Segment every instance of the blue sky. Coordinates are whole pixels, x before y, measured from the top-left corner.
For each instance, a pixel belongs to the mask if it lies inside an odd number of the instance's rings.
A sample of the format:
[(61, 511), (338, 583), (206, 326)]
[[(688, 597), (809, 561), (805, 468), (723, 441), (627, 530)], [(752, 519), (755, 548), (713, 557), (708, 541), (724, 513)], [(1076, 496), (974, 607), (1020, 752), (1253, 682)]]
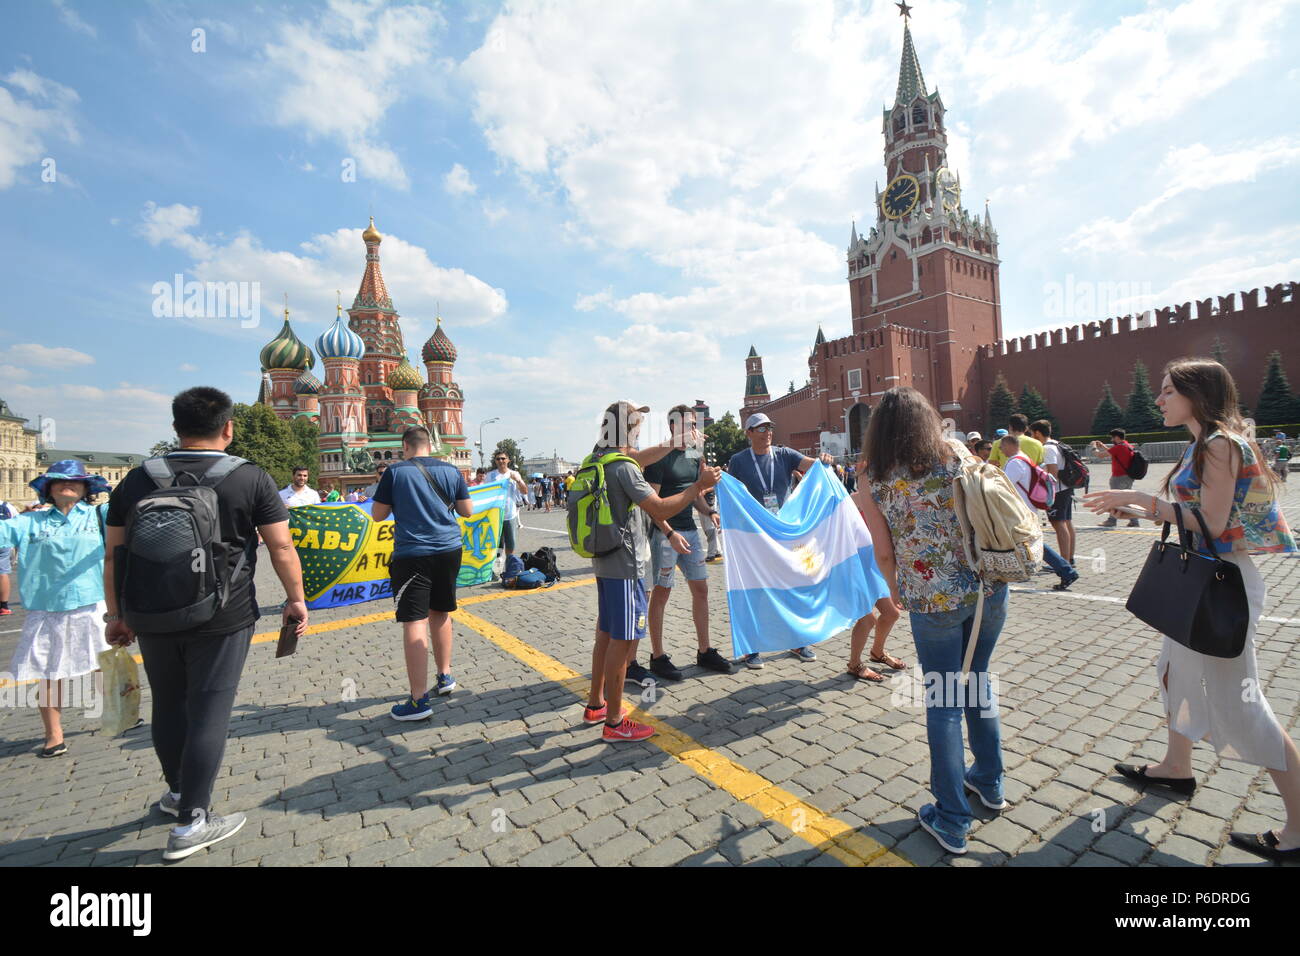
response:
[[(844, 259), (851, 221), (873, 222), (873, 183), (882, 177), (880, 115), (896, 86), (902, 23), (892, 2), (607, 2), (246, 4), (237, 2), (30, 2), (9, 6), (0, 46), (0, 272), (0, 394), (20, 415), (53, 417), (60, 447), (139, 452), (169, 433), (169, 396), (191, 383), (215, 384), (250, 402), (258, 389), (257, 351), (275, 334), (285, 291), (298, 335), (311, 343), (333, 318), (336, 288), (348, 306), (364, 270), (360, 233), (372, 211), (384, 236), (383, 267), (414, 362), (438, 310), (457, 348), (468, 430), (494, 416), (485, 438), (527, 437), (526, 452), (583, 455), (599, 408), (616, 396), (648, 402), (658, 410), (701, 397), (718, 412), (738, 407), (750, 343), (763, 355), (772, 391), (805, 381), (807, 352), (820, 322), (831, 337), (850, 330)], [(913, 5), (912, 30), (927, 84), (942, 91), (966, 206), (980, 211), (987, 196), (1000, 241), (1004, 325), (1009, 334), (1300, 278), (1299, 71), (1284, 41), (1300, 30), (1299, 0), (1043, 3), (928, 0)], [(197, 281), (258, 283), (261, 325), (245, 329), (238, 318), (155, 317), (152, 287), (178, 273)], [(1055, 292), (1068, 282), (1099, 294), (1062, 310)]]

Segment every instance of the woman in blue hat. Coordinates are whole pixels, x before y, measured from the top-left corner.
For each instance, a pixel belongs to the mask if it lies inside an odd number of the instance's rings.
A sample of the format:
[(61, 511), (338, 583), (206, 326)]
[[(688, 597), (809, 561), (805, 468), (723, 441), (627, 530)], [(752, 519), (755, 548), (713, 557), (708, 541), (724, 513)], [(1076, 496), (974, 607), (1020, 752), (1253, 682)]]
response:
[(88, 474), (77, 460), (56, 461), (47, 472), (29, 483), (47, 509), (29, 512), (0, 523), (0, 549), (17, 548), (19, 562), (18, 587), (26, 613), (22, 633), (8, 670), (16, 681), (41, 680), (39, 707), (44, 726), (45, 746), (39, 756), (51, 758), (65, 753), (57, 682), (98, 671), (98, 653), (110, 649), (104, 638), (103, 547), (103, 511), (108, 505), (92, 505), (94, 496), (108, 491), (110, 486), (101, 476)]

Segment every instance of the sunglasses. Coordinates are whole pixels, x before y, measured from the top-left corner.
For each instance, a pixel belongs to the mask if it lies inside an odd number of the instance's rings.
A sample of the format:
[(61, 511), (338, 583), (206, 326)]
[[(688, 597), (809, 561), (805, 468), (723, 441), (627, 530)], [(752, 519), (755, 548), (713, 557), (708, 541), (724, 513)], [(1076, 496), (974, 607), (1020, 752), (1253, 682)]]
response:
[(757, 426), (751, 430), (762, 433), (770, 433), (774, 431), (774, 426), (768, 424)]

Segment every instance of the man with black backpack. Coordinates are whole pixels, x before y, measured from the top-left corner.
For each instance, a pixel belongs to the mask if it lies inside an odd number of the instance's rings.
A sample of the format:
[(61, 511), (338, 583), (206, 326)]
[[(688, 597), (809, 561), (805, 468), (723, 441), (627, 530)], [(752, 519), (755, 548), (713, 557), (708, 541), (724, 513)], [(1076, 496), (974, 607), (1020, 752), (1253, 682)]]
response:
[[(1111, 459), (1111, 475), (1108, 487), (1113, 490), (1127, 490), (1132, 488), (1135, 478), (1145, 477), (1146, 462), (1126, 439), (1126, 430), (1119, 428), (1111, 430), (1109, 434), (1114, 443), (1108, 447), (1096, 439), (1092, 443), (1092, 447), (1098, 454), (1108, 454)], [(1117, 527), (1117, 521), (1113, 514), (1101, 523), (1100, 527)], [(1128, 527), (1140, 527), (1138, 518), (1131, 518), (1128, 522)], [(1138, 468), (1134, 468), (1134, 458), (1141, 460)], [(1134, 474), (1134, 470), (1141, 470), (1141, 475)]]
[(305, 633), (308, 618), (299, 560), (289, 533), (287, 510), (270, 476), (258, 466), (224, 453), (233, 438), (233, 406), (229, 395), (212, 387), (195, 387), (177, 395), (172, 403), (173, 423), (181, 448), (131, 470), (110, 495), (105, 531), (106, 641), (124, 647), (137, 637), (153, 697), (152, 735), (168, 788), (157, 807), (180, 821), (169, 836), (164, 860), (178, 860), (236, 834), (246, 821), (242, 812), (218, 816), (210, 810), (211, 793), (223, 756), (233, 703), (260, 608), (253, 584), (259, 533), (286, 595), (282, 623), (295, 622), (298, 635)]
[[(431, 696), (450, 694), (457, 686), (450, 673), (453, 631), (449, 614), (456, 610), (456, 582), (462, 559), (462, 532), (456, 516), (470, 517), (473, 509), (467, 484), (458, 469), (446, 461), (431, 456), (431, 433), (422, 426), (412, 426), (403, 433), (404, 460), (387, 469), (373, 498), (371, 517), (380, 522), (392, 515), (395, 521), (393, 554), (388, 567), (398, 622), (402, 624), (406, 667), (411, 696), (390, 710), (394, 719), (405, 721), (422, 720), (432, 715)], [(428, 661), (430, 640), (437, 667), (436, 687), (428, 688)]]

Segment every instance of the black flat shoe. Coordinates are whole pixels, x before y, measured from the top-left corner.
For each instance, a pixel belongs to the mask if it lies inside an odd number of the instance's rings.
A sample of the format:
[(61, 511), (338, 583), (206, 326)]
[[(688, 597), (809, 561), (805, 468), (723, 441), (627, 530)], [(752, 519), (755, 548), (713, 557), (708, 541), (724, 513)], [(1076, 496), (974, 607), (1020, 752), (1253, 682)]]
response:
[(1196, 782), (1194, 777), (1182, 778), (1171, 778), (1151, 776), (1147, 774), (1145, 765), (1141, 766), (1120, 763), (1115, 765), (1115, 770), (1128, 779), (1145, 784), (1153, 784), (1165, 787), (1183, 796), (1191, 796), (1196, 788)]
[(45, 748), (37, 755), (41, 758), (50, 758), (65, 755), (68, 749), (65, 743), (61, 743), (52, 747)]
[(1278, 849), (1278, 839), (1272, 830), (1261, 833), (1254, 833), (1234, 832), (1230, 833), (1230, 842), (1240, 848), (1276, 862), (1300, 861), (1300, 848), (1285, 850)]

